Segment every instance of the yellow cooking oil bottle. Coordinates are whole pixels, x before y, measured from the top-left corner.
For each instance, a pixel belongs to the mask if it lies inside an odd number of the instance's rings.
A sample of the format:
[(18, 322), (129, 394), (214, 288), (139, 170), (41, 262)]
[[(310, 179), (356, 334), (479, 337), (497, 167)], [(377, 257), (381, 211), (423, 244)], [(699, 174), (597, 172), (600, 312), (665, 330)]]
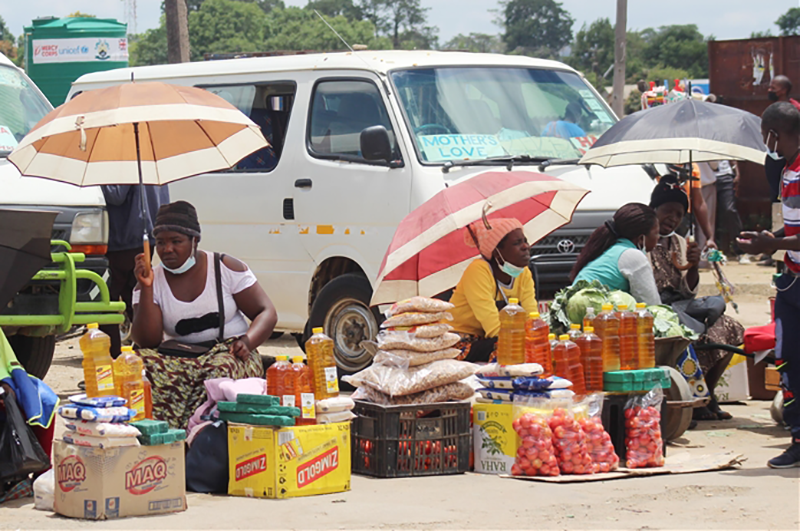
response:
[(134, 352), (132, 347), (128, 346), (123, 346), (119, 357), (113, 363), (113, 369), (115, 386), (117, 395), (126, 399), (128, 408), (132, 409), (136, 411), (136, 415), (132, 420), (137, 421), (146, 418), (148, 410), (146, 406), (146, 390), (142, 375), (144, 369), (142, 359)]
[(110, 337), (100, 330), (97, 323), (87, 324), (87, 331), (81, 338), (79, 342), (83, 357), (82, 366), (83, 366), (86, 395), (90, 398), (102, 396), (113, 396), (115, 392), (112, 359), (110, 355)]
[(307, 362), (312, 374), (312, 384), (314, 396), (316, 401), (338, 396), (339, 392), (337, 368), (335, 358), (333, 340), (325, 334), (322, 327), (312, 328), (313, 335), (305, 342)]

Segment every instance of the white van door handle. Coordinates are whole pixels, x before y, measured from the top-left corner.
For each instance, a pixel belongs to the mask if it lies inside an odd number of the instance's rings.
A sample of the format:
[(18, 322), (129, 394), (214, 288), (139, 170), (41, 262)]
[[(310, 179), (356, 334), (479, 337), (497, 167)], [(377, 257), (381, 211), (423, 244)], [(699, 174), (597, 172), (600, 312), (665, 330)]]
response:
[(297, 188), (311, 188), (313, 183), (311, 179), (307, 178), (302, 178), (304, 179), (297, 179), (293, 185)]

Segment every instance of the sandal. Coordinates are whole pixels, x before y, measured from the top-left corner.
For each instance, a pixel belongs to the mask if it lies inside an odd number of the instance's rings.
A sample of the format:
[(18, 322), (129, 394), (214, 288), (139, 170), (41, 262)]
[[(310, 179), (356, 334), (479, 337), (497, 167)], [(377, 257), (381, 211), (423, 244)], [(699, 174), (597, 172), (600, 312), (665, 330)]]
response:
[(712, 412), (709, 408), (704, 406), (705, 407), (696, 408), (694, 409), (692, 418), (696, 421), (710, 421), (717, 420), (718, 418), (716, 413)]
[(723, 411), (720, 407), (716, 397), (712, 397), (707, 407), (710, 412), (715, 415), (717, 420), (731, 420), (732, 416), (730, 413)]

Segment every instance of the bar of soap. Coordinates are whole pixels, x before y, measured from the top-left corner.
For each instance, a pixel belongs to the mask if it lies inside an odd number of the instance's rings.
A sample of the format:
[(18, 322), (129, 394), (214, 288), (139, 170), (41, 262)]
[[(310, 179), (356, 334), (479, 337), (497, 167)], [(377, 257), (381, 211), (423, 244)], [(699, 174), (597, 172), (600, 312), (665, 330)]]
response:
[(295, 426), (295, 419), (291, 417), (275, 415), (254, 414), (230, 412), (220, 412), (220, 417), (222, 420), (244, 424), (272, 426)]
[(179, 441), (182, 441), (186, 439), (186, 431), (181, 429), (170, 429), (164, 433), (158, 433), (150, 435), (143, 435), (139, 437), (139, 442), (144, 445), (148, 446), (152, 446), (168, 444)]
[(129, 424), (133, 426), (139, 430), (143, 436), (147, 436), (155, 434), (161, 434), (169, 432), (169, 426), (167, 422), (148, 419), (141, 420)]
[(267, 407), (259, 405), (233, 402), (217, 402), (218, 411), (223, 412), (248, 413), (255, 414), (274, 415), (295, 417), (299, 417), (301, 413), (300, 409), (295, 407), (275, 406), (271, 406)]
[(280, 405), (280, 397), (269, 395), (238, 394), (237, 397), (237, 402), (240, 403), (258, 405), (267, 406), (267, 407)]

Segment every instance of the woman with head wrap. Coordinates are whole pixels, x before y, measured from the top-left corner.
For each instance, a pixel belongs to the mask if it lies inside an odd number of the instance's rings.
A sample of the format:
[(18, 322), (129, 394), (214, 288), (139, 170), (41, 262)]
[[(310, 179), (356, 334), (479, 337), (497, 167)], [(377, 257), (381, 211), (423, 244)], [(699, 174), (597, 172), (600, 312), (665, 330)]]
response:
[[(153, 413), (155, 419), (168, 421), (172, 428), (186, 428), (189, 418), (206, 399), (204, 380), (223, 377), (235, 379), (265, 376), (256, 348), (269, 338), (277, 321), (276, 310), (248, 267), (234, 258), (198, 250), (201, 229), (195, 208), (187, 202), (179, 201), (160, 207), (154, 225), (155, 247), (162, 264), (147, 268), (143, 254), (136, 257), (135, 273), (138, 281), (133, 297), (134, 313), (132, 336), (138, 347), (152, 385)], [(195, 346), (193, 357), (178, 352)], [(220, 316), (220, 298), (224, 316)]]
[(533, 278), (528, 266), (530, 258), (530, 249), (521, 224), (517, 219), (504, 218), (500, 219), (487, 219), (474, 223), (465, 229), (465, 242), (470, 246), (477, 247), (482, 257), (472, 261), (463, 274), (450, 301), (455, 307), (451, 312), (454, 319), (451, 324), (462, 339), (456, 346), (462, 350), (461, 359), (472, 361), (487, 361), (493, 358), (500, 326), (499, 312), (511, 298), (516, 298), (527, 312), (537, 311)]
[[(662, 177), (652, 192), (650, 205), (655, 211), (659, 221), (660, 232), (658, 242), (650, 255), (656, 284), (662, 303), (670, 305), (675, 309), (684, 324), (702, 336), (700, 343), (712, 343), (738, 345), (743, 341), (743, 328), (736, 320), (724, 315), (726, 304), (722, 296), (696, 297), (699, 283), (698, 265), (701, 258), (700, 247), (694, 242), (690, 242), (674, 232), (687, 212), (689, 202), (686, 193), (673, 174)], [(694, 420), (723, 420), (732, 418), (730, 414), (721, 410), (714, 395), (714, 390), (733, 354), (717, 350), (712, 351), (698, 350), (697, 355), (711, 399), (709, 406), (694, 409)]]
[(659, 225), (654, 211), (646, 205), (637, 203), (630, 203), (621, 207), (615, 214), (612, 220), (607, 221), (594, 231), (578, 257), (572, 272), (572, 278), (574, 282), (581, 280), (591, 281), (596, 280), (610, 289), (624, 291), (631, 294), (636, 301), (651, 305), (660, 303), (651, 267), (646, 254), (654, 247), (658, 238)]

